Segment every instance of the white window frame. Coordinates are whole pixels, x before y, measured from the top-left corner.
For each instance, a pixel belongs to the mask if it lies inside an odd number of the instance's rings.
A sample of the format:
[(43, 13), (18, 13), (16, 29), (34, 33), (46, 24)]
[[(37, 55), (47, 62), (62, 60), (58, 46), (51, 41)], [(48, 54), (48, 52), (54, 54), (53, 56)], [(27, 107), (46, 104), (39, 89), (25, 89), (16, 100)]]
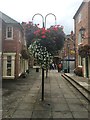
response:
[[(9, 26), (9, 24), (6, 28), (6, 39), (12, 40), (13, 38), (13, 26)], [(12, 32), (12, 36), (10, 37), (8, 37), (8, 27), (10, 27)]]
[(80, 23), (82, 19), (82, 15), (83, 14), (79, 13), (78, 18), (78, 23)]
[(21, 32), (19, 30), (19, 41), (21, 44)]
[(82, 41), (82, 38), (80, 32), (78, 35), (78, 45), (80, 45)]

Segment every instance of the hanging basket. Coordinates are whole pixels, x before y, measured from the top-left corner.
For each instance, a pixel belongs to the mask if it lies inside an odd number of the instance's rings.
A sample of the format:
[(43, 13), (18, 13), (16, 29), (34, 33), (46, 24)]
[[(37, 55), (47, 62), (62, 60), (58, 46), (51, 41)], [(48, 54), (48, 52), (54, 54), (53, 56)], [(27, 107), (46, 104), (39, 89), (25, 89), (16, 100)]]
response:
[(90, 45), (88, 44), (89, 45), (80, 46), (78, 50), (79, 54), (82, 58), (84, 58), (88, 56), (90, 56)]
[(28, 51), (25, 49), (24, 48), (21, 52), (21, 54), (24, 59), (28, 59), (29, 57)]

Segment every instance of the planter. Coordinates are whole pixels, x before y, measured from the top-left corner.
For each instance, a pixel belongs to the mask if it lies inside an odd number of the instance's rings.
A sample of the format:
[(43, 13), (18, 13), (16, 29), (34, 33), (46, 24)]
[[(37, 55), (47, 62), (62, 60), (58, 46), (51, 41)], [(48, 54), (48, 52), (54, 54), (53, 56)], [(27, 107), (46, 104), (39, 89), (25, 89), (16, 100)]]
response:
[(75, 68), (74, 73), (79, 76), (82, 76), (83, 78), (83, 67), (81, 66), (79, 66)]
[(21, 77), (24, 78), (26, 78), (26, 73), (22, 73)]
[(29, 70), (27, 70), (26, 71), (29, 75)]
[(90, 56), (90, 45), (88, 44), (89, 45), (80, 46), (78, 50), (79, 54), (82, 58), (84, 58), (88, 56)]
[(23, 49), (21, 52), (22, 56), (24, 59), (28, 59), (29, 58), (29, 54), (28, 54), (27, 50)]
[(39, 72), (39, 68), (36, 68), (36, 72)]

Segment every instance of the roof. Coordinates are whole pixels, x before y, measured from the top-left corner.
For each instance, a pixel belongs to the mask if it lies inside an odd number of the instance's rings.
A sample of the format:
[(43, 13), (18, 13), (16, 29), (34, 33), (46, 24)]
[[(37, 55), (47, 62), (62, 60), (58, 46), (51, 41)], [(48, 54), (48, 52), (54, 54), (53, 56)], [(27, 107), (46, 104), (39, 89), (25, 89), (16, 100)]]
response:
[(7, 15), (3, 13), (0, 11), (0, 19), (2, 19), (5, 23), (10, 24), (14, 24), (20, 28), (22, 31), (23, 29), (23, 28), (21, 24)]
[(15, 23), (13, 24), (17, 23), (16, 24), (20, 23), (16, 21), (10, 17), (0, 11), (0, 18), (6, 23)]
[(75, 18), (78, 14), (85, 3), (86, 2), (82, 2), (80, 6), (74, 16), (73, 19), (75, 19)]

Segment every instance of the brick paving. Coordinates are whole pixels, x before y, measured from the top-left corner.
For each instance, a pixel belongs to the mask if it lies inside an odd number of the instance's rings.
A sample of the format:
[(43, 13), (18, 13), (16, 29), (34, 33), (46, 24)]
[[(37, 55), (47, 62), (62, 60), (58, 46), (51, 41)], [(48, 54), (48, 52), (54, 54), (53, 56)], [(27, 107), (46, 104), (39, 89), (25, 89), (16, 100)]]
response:
[(61, 73), (58, 73), (57, 70), (53, 70), (49, 71), (48, 78), (45, 78), (45, 90), (44, 101), (41, 101), (41, 71), (37, 72), (36, 73), (35, 69), (31, 69), (29, 75), (25, 78), (21, 78), (16, 81), (12, 81), (8, 80), (9, 81), (3, 81), (3, 97), (2, 95), (3, 118), (65, 118), (71, 118), (74, 120), (77, 118), (85, 118), (85, 120), (89, 117), (89, 112), (88, 101), (69, 83), (63, 78), (62, 79)]

